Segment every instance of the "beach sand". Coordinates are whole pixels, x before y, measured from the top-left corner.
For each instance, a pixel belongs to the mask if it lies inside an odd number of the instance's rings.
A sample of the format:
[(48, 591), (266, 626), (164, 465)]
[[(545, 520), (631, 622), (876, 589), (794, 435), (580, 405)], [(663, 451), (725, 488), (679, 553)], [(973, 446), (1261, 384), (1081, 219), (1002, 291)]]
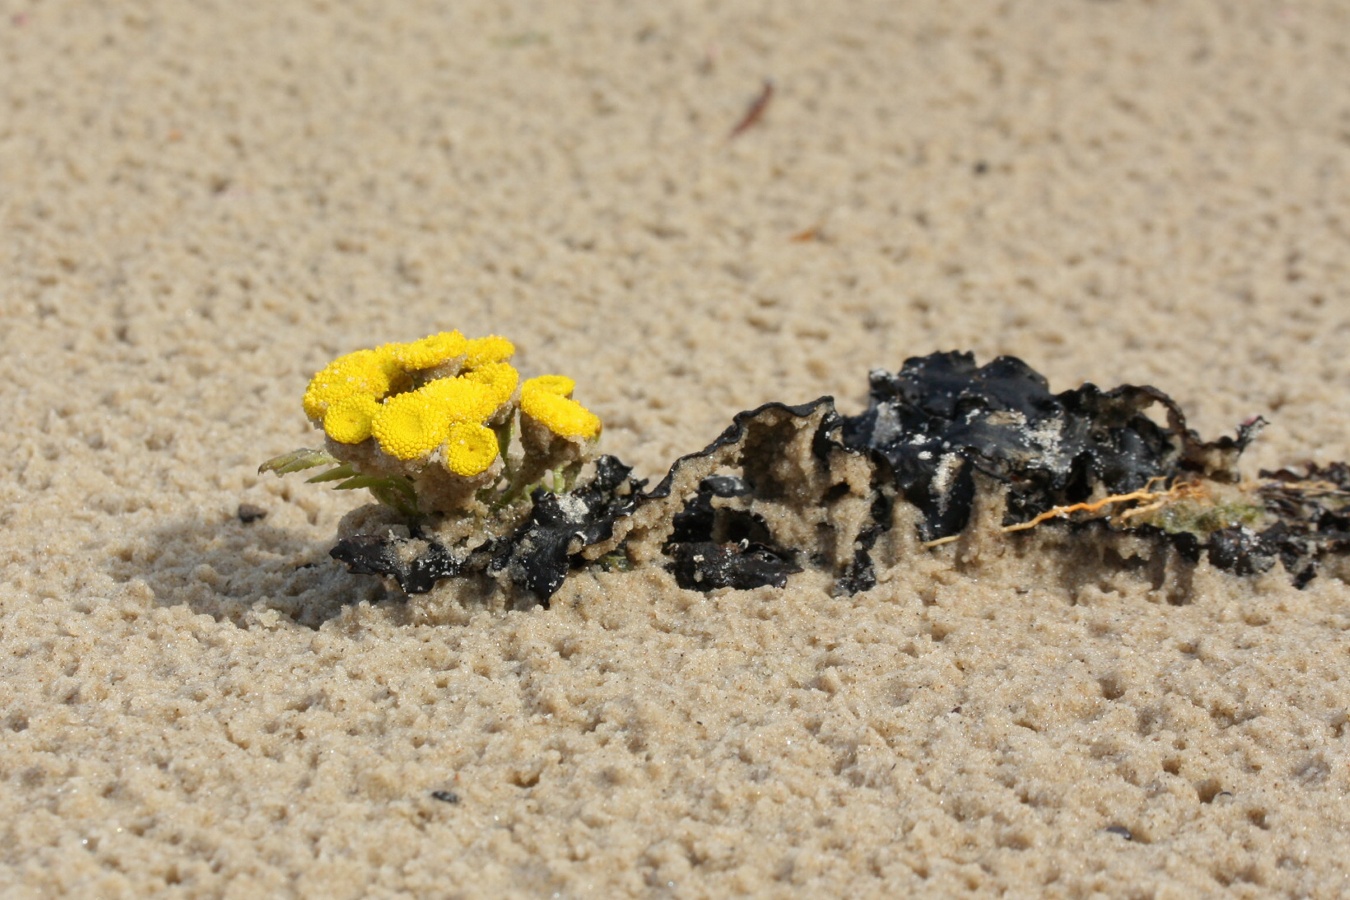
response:
[[(338, 353), (449, 329), (511, 337), (524, 375), (564, 371), (606, 426), (602, 446), (650, 479), (714, 438), (742, 408), (833, 395), (847, 414), (864, 408), (868, 371), (941, 349), (1022, 356), (1058, 389), (1152, 383), (1177, 399), (1207, 438), (1261, 413), (1273, 423), (1244, 457), (1245, 470), (1350, 457), (1350, 12), (1342, 2), (738, 3), (88, 3), (10, 2), (0, 22), (0, 459), (0, 892), (7, 896), (467, 896), (778, 895), (1345, 896), (1350, 877), (1350, 589), (1325, 575), (1297, 591), (1281, 569), (1247, 579), (1200, 566), (1136, 571), (987, 540), (914, 553), (862, 594), (837, 596), (811, 571), (774, 590), (687, 592), (661, 566), (573, 575), (549, 608), (504, 612), (466, 585), (411, 602), (328, 558), (339, 520), (367, 498), (256, 472), (265, 458), (318, 441), (299, 404), (308, 378)], [(774, 92), (758, 121), (730, 136), (769, 78)]]

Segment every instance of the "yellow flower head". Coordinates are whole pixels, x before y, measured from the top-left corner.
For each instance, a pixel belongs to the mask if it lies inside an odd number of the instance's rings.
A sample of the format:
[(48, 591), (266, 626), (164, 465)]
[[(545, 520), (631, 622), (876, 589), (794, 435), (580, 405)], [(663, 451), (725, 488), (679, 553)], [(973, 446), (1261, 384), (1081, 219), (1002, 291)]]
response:
[(515, 349), (513, 344), (505, 338), (495, 335), (490, 335), (485, 337), (467, 340), (465, 367), (471, 369), (478, 368), (491, 363), (502, 362), (511, 358)]
[(372, 350), (359, 350), (339, 357), (314, 376), (305, 392), (303, 404), (306, 415), (316, 423), (322, 421), (329, 406), (355, 394), (366, 394), (377, 400), (384, 396), (392, 389), (395, 380), (401, 373), (387, 346)]
[(398, 459), (407, 461), (426, 456), (443, 443), (448, 435), (451, 421), (445, 417), (442, 410), (419, 390), (397, 395), (387, 400), (380, 411), (373, 417), (372, 433), (385, 453)]
[(492, 388), (488, 385), (462, 377), (435, 379), (413, 393), (422, 397), (436, 409), (438, 414), (450, 423), (481, 423), (494, 414), (499, 406)]
[(554, 374), (540, 376), (527, 380), (525, 387), (532, 392), (541, 391), (564, 397), (570, 397), (575, 388), (575, 380), (563, 375)]
[(361, 393), (352, 395), (329, 405), (323, 417), (323, 427), (326, 434), (338, 443), (357, 444), (371, 437), (373, 417), (381, 411), (382, 407), (378, 400), (370, 394)]
[(488, 386), (461, 378), (455, 377), (435, 380), (418, 389), (389, 398), (374, 418), (371, 430), (385, 453), (405, 461), (425, 457), (446, 441), (452, 425), (465, 423), (480, 424), (497, 410), (492, 391)]
[(392, 345), (392, 357), (404, 368), (413, 371), (429, 369), (461, 356), (467, 352), (470, 342), (457, 330), (430, 335), (412, 342)]
[[(346, 478), (342, 486), (366, 485), (381, 500), (411, 514), (461, 514), (483, 502), (508, 505), (523, 501), (529, 489), (552, 471), (556, 490), (569, 485), (601, 430), (601, 420), (572, 398), (575, 381), (562, 375), (546, 375), (524, 381), (509, 361), (516, 350), (508, 339), (495, 335), (472, 339), (453, 329), (404, 343), (393, 343), (341, 355), (312, 377), (304, 396), (304, 409), (309, 419), (322, 427), (329, 441), (324, 450), (278, 458), (272, 470), (288, 471), (319, 464), (316, 460), (341, 463), (324, 478)], [(464, 479), (464, 491), (444, 490), (446, 474)], [(519, 466), (507, 455), (513, 435), (518, 438)], [(429, 502), (450, 508), (419, 507), (415, 502), (421, 492)], [(512, 427), (517, 415), (523, 428)]]
[(595, 439), (601, 432), (601, 422), (599, 418), (569, 396), (575, 385), (573, 379), (557, 375), (547, 375), (527, 380), (521, 387), (521, 413), (543, 425), (554, 434), (570, 439)]
[(509, 401), (513, 395), (519, 381), (519, 375), (516, 369), (506, 362), (492, 362), (463, 373), (460, 378), (483, 385), (489, 389), (494, 403), (498, 408)]
[(459, 423), (451, 426), (444, 451), (445, 465), (450, 472), (467, 477), (479, 475), (488, 469), (499, 454), (499, 446), (496, 434), (490, 429), (479, 423)]

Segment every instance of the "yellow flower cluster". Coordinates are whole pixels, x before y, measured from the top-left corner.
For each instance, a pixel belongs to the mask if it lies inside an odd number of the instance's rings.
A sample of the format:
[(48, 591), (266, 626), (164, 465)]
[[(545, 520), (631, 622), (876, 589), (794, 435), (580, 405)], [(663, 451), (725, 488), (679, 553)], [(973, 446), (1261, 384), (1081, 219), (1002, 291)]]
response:
[(339, 357), (314, 376), (304, 396), (304, 413), (336, 443), (354, 445), (374, 438), (383, 454), (403, 462), (425, 461), (437, 455), (450, 473), (469, 478), (489, 470), (502, 451), (494, 426), (508, 423), (514, 411), (518, 385), (521, 412), (568, 440), (593, 439), (600, 434), (600, 420), (570, 397), (575, 383), (562, 376), (545, 376), (520, 383), (518, 371), (507, 362), (515, 351), (510, 341), (496, 335), (471, 340), (452, 330), (406, 343), (386, 344), (372, 350), (359, 350)]
[(576, 383), (571, 378), (559, 375), (547, 375), (528, 380), (522, 387), (521, 404), (522, 413), (542, 424), (555, 434), (568, 439), (593, 439), (599, 436), (601, 429), (601, 420), (570, 397)]

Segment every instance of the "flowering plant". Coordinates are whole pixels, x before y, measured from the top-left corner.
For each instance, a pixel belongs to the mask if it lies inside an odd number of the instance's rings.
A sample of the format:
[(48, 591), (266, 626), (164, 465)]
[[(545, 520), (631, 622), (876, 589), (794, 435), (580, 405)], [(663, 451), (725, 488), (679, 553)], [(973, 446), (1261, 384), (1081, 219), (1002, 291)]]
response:
[(511, 342), (497, 335), (471, 339), (451, 330), (406, 343), (392, 343), (348, 353), (332, 361), (311, 379), (302, 401), (306, 415), (325, 435), (324, 449), (301, 449), (268, 460), (259, 469), (284, 474), (324, 466), (328, 469), (308, 480), (312, 482), (335, 482), (338, 489), (368, 488), (374, 497), (406, 517), (484, 515), (518, 503), (538, 486), (557, 493), (569, 490), (601, 434), (601, 420), (571, 397), (576, 383), (563, 375), (544, 375), (521, 382), (518, 371), (508, 362), (515, 352)]

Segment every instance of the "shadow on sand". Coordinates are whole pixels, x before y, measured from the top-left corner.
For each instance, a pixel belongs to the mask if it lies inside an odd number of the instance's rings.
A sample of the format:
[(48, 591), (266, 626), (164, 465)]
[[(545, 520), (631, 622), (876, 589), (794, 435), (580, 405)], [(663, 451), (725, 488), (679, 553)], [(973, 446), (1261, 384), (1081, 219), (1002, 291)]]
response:
[(376, 578), (355, 578), (328, 554), (330, 542), (317, 542), (292, 531), (267, 525), (264, 519), (246, 521), (236, 516), (197, 516), (181, 518), (129, 537), (116, 550), (109, 565), (110, 576), (122, 583), (140, 581), (150, 588), (159, 606), (185, 605), (197, 612), (249, 628), (263, 611), (274, 610), (305, 627), (316, 629), (348, 607), (360, 602), (401, 601), (401, 594), (387, 590)]

